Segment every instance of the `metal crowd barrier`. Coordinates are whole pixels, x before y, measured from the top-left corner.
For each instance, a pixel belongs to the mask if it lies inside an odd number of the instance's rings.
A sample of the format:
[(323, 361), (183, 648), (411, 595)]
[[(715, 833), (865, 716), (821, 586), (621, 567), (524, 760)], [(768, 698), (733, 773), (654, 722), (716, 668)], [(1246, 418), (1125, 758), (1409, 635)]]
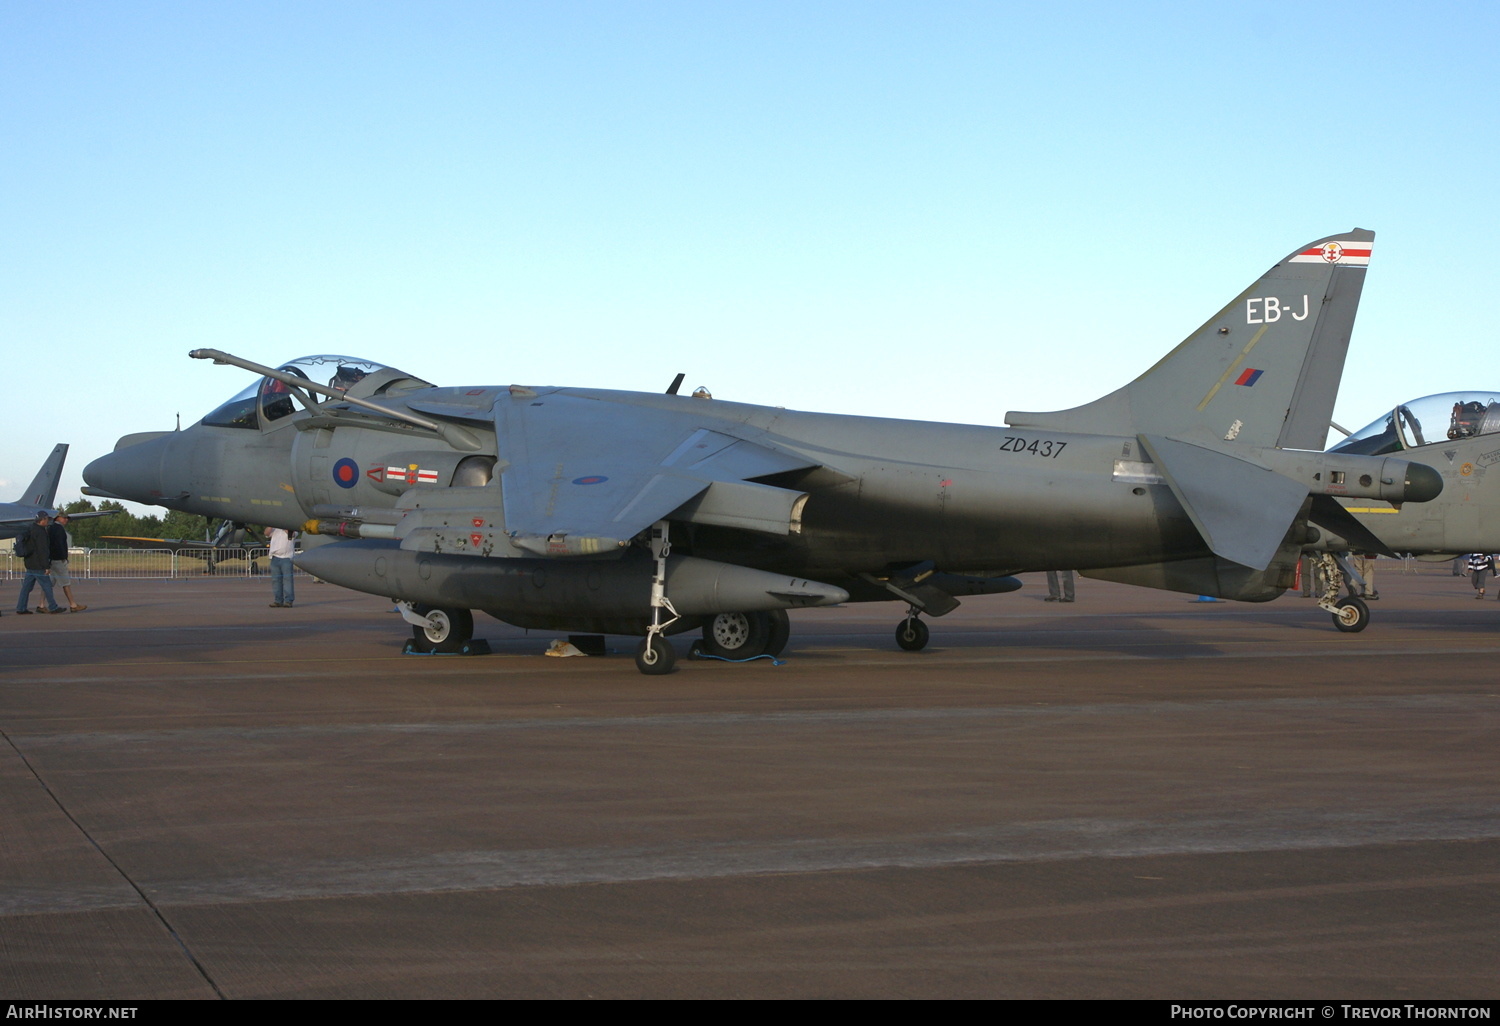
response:
[[(75, 579), (207, 579), (211, 580), (266, 579), (270, 575), (269, 553), (264, 547), (209, 553), (205, 550), (181, 549), (103, 549), (73, 550), (69, 560), (69, 572)], [(17, 580), (25, 575), (24, 563), (8, 546), (0, 555), (0, 580)], [(294, 570), (296, 576), (307, 577), (301, 570)]]

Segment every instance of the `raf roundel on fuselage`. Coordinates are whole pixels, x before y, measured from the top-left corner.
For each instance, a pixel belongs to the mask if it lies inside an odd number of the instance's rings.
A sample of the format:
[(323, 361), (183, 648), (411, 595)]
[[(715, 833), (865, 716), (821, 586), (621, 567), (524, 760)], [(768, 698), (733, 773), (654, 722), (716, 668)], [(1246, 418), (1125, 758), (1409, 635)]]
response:
[[(380, 394), (397, 381), (403, 381), (407, 387), (431, 387), (429, 383), (391, 367), (368, 360), (336, 355), (316, 355), (303, 357), (281, 365), (278, 370), (345, 392), (356, 398), (368, 398)], [(203, 418), (202, 423), (209, 426), (254, 429), (297, 412), (287, 383), (270, 378), (260, 378)], [(308, 393), (309, 398), (316, 403), (331, 401), (316, 393)]]
[(1364, 455), (1380, 455), (1474, 436), (1500, 432), (1500, 390), (1492, 391), (1443, 393), (1428, 396), (1402, 404), (1332, 447), (1330, 451)]

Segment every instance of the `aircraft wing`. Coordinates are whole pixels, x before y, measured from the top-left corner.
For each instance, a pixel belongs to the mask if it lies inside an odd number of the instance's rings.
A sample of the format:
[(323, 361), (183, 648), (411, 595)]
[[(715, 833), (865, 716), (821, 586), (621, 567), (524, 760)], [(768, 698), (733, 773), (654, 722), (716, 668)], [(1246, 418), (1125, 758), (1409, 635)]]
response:
[[(35, 519), (35, 511), (31, 515), (17, 518), (10, 518), (0, 519), (0, 527), (11, 527), (33, 523)], [(77, 520), (114, 514), (121, 511), (113, 510), (73, 513), (67, 514), (70, 520)]]
[[(618, 549), (654, 522), (668, 517), (785, 535), (794, 529), (805, 494), (754, 482), (746, 479), (817, 465), (802, 456), (730, 433), (740, 426), (696, 415), (691, 408), (675, 411), (576, 394), (550, 392), (544, 395), (513, 394), (496, 404), (496, 425), (501, 447), (511, 464), (500, 475), (506, 528), (516, 546), (543, 555), (586, 555)], [(706, 402), (683, 398), (682, 403)]]
[(116, 547), (135, 549), (172, 550), (200, 558), (206, 558), (210, 555), (227, 558), (243, 553), (249, 546), (240, 544), (224, 545), (216, 545), (211, 542), (190, 539), (156, 538), (128, 536), (101, 536), (99, 541), (112, 543)]

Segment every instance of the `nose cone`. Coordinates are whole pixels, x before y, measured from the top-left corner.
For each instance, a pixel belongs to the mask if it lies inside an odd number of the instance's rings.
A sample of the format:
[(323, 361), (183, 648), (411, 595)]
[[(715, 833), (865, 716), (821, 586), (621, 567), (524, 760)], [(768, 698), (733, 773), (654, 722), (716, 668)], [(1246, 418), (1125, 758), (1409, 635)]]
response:
[(1440, 473), (1428, 465), (1412, 462), (1408, 467), (1404, 483), (1404, 493), (1406, 501), (1426, 502), (1436, 498), (1443, 490), (1444, 484)]
[(128, 445), (132, 436), (128, 436), (119, 442), (115, 451), (92, 461), (83, 470), (83, 478), (91, 488), (122, 498), (149, 504), (157, 502), (162, 496), (162, 460), (170, 441), (166, 438), (153, 438)]

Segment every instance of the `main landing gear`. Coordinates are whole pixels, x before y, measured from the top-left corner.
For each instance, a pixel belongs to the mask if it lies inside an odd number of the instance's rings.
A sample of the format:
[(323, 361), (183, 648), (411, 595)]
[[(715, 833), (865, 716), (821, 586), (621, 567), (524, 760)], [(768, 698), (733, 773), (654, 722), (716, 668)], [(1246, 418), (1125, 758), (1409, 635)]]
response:
[(780, 654), (789, 639), (790, 629), (789, 617), (785, 610), (775, 610), (768, 612), (736, 613), (721, 613), (710, 618), (703, 628), (703, 640), (693, 643), (693, 656), (709, 656), (735, 661), (750, 659), (763, 655), (776, 656)]
[(859, 575), (867, 582), (885, 590), (908, 604), (908, 616), (896, 627), (895, 638), (898, 646), (907, 651), (919, 651), (925, 648), (930, 638), (930, 631), (926, 623), (918, 619), (923, 612), (933, 616), (946, 615), (961, 604), (955, 597), (938, 587), (930, 580), (936, 572), (936, 562), (928, 560), (882, 577), (867, 573)]
[(913, 606), (909, 612), (908, 617), (899, 624), (895, 633), (896, 641), (899, 647), (908, 651), (919, 651), (926, 647), (930, 638), (930, 631), (927, 625), (919, 619), (919, 611)]
[[(1368, 626), (1371, 614), (1368, 606), (1361, 596), (1367, 591), (1367, 585), (1343, 553), (1325, 553), (1317, 556), (1315, 561), (1323, 582), (1323, 591), (1318, 601), (1318, 606), (1330, 612), (1335, 627), (1341, 632), (1358, 633)], [(1347, 586), (1349, 594), (1341, 599), (1337, 598), (1340, 590)]]

